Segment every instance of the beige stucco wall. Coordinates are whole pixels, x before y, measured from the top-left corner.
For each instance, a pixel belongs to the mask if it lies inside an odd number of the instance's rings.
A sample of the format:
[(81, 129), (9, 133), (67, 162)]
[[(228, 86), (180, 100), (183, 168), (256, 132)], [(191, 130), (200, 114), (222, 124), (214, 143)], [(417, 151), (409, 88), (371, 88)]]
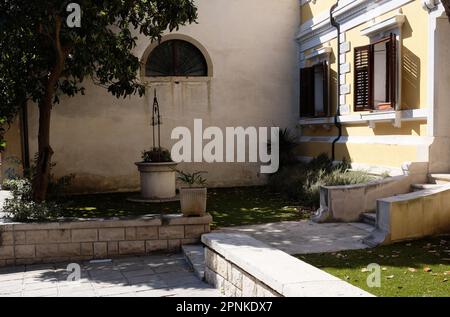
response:
[[(153, 89), (157, 89), (163, 118), (162, 145), (169, 148), (176, 141), (169, 141), (172, 128), (179, 126), (193, 127), (193, 119), (202, 118), (205, 126), (231, 127), (266, 126), (294, 127), (298, 114), (298, 93), (297, 89), (298, 75), (295, 33), (299, 23), (299, 5), (297, 0), (196, 0), (199, 10), (199, 23), (180, 28), (176, 34), (193, 38), (206, 49), (213, 64), (213, 76), (209, 80), (149, 83), (149, 94), (143, 98), (134, 97), (118, 100), (108, 94), (105, 90), (86, 83), (86, 95), (70, 99), (63, 98), (61, 104), (55, 106), (52, 114), (51, 143), (55, 153), (53, 159), (56, 164), (54, 171), (56, 176), (76, 174), (74, 190), (95, 192), (119, 190), (136, 190), (139, 185), (138, 171), (133, 163), (140, 160), (141, 151), (151, 147), (152, 131), (150, 124)], [(184, 170), (207, 170), (209, 186), (251, 185), (263, 182), (264, 178), (259, 173), (259, 164), (225, 163), (215, 164), (182, 164)], [(31, 104), (29, 117), (31, 154), (37, 151), (37, 107)], [(151, 43), (148, 39), (140, 39), (135, 53), (140, 59)]]
[(22, 175), (23, 171), (21, 162), (22, 158), (21, 139), (20, 124), (20, 120), (18, 116), (15, 121), (6, 127), (6, 132), (3, 138), (7, 141), (7, 145), (2, 153), (0, 153), (0, 162), (1, 166), (0, 173), (0, 180), (3, 181), (4, 179), (13, 177), (17, 175)]

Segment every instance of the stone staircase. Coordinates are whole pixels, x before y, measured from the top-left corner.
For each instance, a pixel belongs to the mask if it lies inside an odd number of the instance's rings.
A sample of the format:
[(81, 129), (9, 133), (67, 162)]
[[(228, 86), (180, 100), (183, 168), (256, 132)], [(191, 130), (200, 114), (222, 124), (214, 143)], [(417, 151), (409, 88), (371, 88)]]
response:
[(193, 272), (199, 279), (203, 281), (205, 277), (205, 252), (204, 247), (201, 243), (196, 245), (182, 245), (182, 252), (188, 265), (189, 265)]
[(424, 184), (418, 183), (411, 185), (411, 191), (406, 194), (393, 195), (389, 197), (378, 199), (377, 202), (376, 213), (365, 213), (361, 215), (360, 221), (375, 227), (371, 235), (363, 239), (364, 243), (372, 247), (382, 244), (390, 244), (395, 242), (425, 237), (440, 234), (448, 234), (450, 231), (450, 207), (447, 202), (450, 197), (450, 174), (428, 174), (428, 183)]
[(375, 227), (376, 223), (376, 213), (374, 212), (372, 213), (363, 213), (361, 219), (362, 222)]
[[(411, 185), (411, 192), (417, 192), (435, 189), (442, 187), (442, 186), (450, 183), (450, 174), (428, 174), (428, 184), (415, 184)], [(361, 217), (361, 222), (371, 225), (375, 227), (376, 225), (376, 212), (363, 213)]]
[(426, 184), (413, 184), (412, 187), (412, 191), (414, 192), (432, 189), (435, 189), (447, 184), (450, 183), (450, 174), (429, 174), (428, 177), (428, 183)]

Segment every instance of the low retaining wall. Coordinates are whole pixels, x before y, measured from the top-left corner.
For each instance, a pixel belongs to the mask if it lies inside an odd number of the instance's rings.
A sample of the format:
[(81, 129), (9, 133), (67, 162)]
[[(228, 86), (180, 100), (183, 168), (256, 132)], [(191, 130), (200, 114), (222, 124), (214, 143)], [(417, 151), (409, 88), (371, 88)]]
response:
[(405, 163), (402, 167), (403, 174), (374, 181), (367, 184), (342, 186), (326, 186), (321, 188), (320, 197), (320, 208), (312, 218), (312, 220), (319, 223), (328, 222), (352, 222), (359, 221), (362, 214), (375, 211), (377, 207), (377, 200), (381, 198), (388, 197), (399, 194), (404, 194), (410, 192), (412, 184), (421, 183), (426, 183), (427, 179), (427, 163)]
[(225, 296), (240, 297), (328, 297), (344, 296), (349, 297), (372, 296), (372, 295), (294, 257), (280, 250), (271, 247), (249, 236), (241, 234), (217, 233), (202, 235), (202, 241), (206, 247), (205, 258), (206, 262), (205, 277), (207, 282), (220, 290)]
[(365, 243), (371, 246), (376, 246), (382, 244), (390, 244), (396, 242), (440, 234), (450, 233), (450, 184), (438, 188), (430, 189), (378, 200), (377, 217), (377, 226), (370, 236), (364, 239)]
[(100, 219), (65, 222), (39, 223), (0, 223), (0, 266), (10, 265), (87, 260), (108, 258), (133, 255), (142, 255), (157, 251), (170, 251), (179, 250), (181, 245), (198, 243), (202, 234), (210, 232), (211, 216), (207, 215), (203, 217), (184, 217), (180, 215), (151, 215), (133, 219), (118, 219), (104, 220)]

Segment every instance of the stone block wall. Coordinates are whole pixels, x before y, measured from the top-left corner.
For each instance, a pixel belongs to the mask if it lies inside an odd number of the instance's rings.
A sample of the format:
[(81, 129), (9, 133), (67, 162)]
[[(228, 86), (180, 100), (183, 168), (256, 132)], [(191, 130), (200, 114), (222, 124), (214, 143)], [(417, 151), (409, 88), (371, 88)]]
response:
[(227, 260), (220, 255), (209, 248), (205, 248), (205, 258), (206, 262), (205, 279), (208, 283), (221, 291), (226, 297), (280, 297), (281, 295), (260, 281), (237, 266)]
[(214, 232), (202, 236), (202, 241), (205, 246), (205, 278), (207, 282), (221, 291), (224, 295), (232, 297), (339, 297), (368, 297), (372, 295), (352, 285), (313, 266), (268, 245), (245, 234), (221, 232)]
[(27, 264), (101, 259), (133, 255), (143, 255), (158, 251), (178, 251), (181, 245), (199, 243), (202, 234), (210, 232), (211, 216), (197, 217), (188, 218), (181, 215), (152, 215), (134, 219), (121, 220), (117, 219), (109, 220), (101, 219), (82, 221), (22, 224), (24, 223), (0, 223), (0, 266)]

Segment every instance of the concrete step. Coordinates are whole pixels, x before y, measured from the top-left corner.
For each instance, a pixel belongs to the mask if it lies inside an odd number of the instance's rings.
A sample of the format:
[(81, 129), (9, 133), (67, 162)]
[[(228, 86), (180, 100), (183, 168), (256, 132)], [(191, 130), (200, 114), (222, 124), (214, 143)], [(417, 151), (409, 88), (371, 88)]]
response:
[(361, 218), (362, 222), (373, 226), (376, 226), (376, 214), (374, 213), (363, 213)]
[(194, 273), (202, 282), (205, 278), (205, 255), (204, 246), (199, 244), (200, 245), (182, 245), (182, 251), (184, 256), (189, 266), (193, 269)]
[(428, 176), (430, 184), (445, 184), (450, 183), (450, 174), (429, 174)]
[(441, 184), (414, 184), (410, 186), (413, 192), (415, 192), (429, 189), (433, 189), (438, 188), (442, 186)]

